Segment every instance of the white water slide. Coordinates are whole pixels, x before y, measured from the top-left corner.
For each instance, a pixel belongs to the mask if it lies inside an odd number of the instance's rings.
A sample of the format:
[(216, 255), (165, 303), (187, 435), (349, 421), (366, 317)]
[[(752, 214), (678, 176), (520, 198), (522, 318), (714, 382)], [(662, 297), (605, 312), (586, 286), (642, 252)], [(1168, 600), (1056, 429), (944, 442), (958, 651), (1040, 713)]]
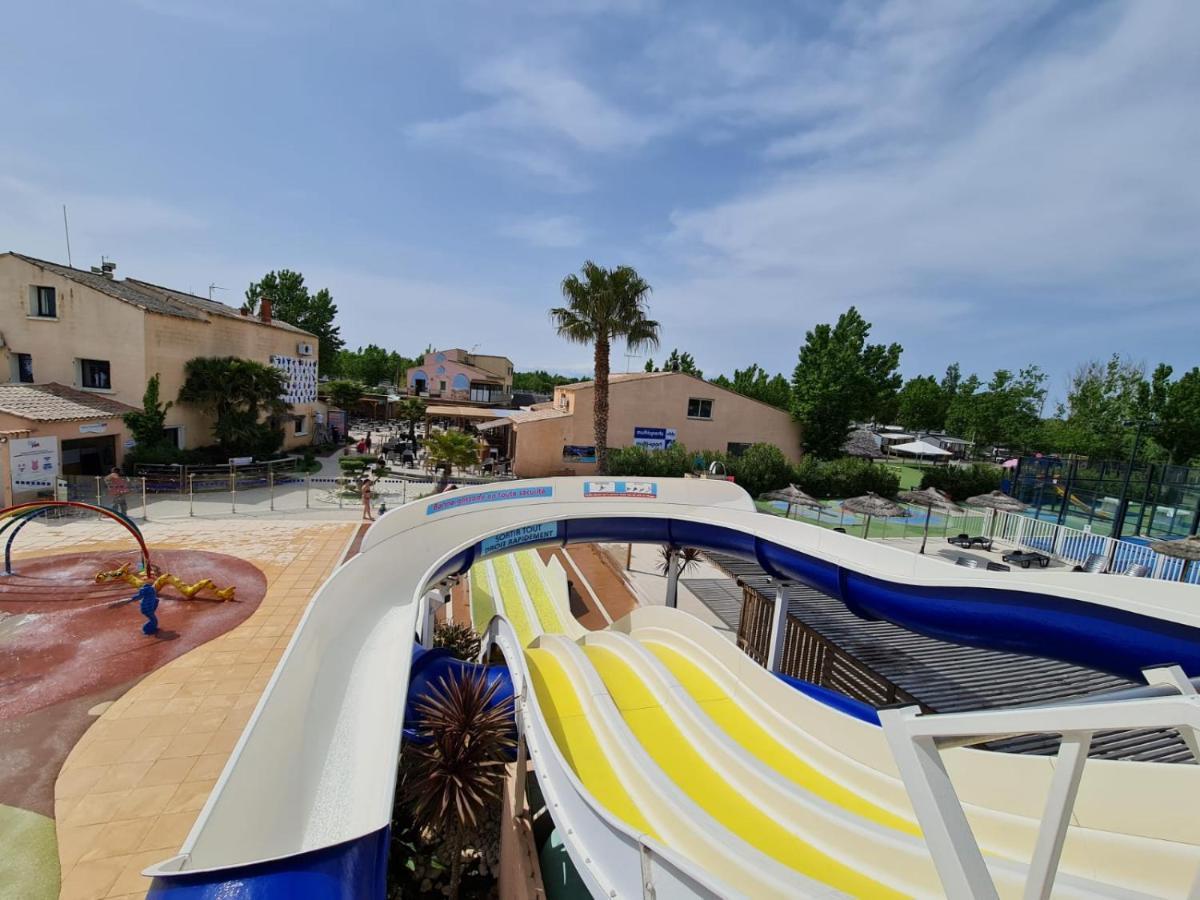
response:
[[(1111, 644), (1179, 654), (1200, 643), (1195, 587), (1139, 579), (1046, 572), (986, 573), (958, 568), (899, 549), (756, 512), (742, 489), (720, 481), (660, 479), (646, 482), (551, 479), (469, 489), (412, 503), (389, 513), (367, 533), (361, 554), (339, 569), (318, 592), (181, 854), (150, 870), (163, 897), (183, 880), (225, 886), (273, 860), (299, 859), (379, 835), (390, 820), (412, 645), (429, 589), (448, 574), (470, 572), (473, 613), (491, 620), (489, 635), (505, 654), (516, 690), (518, 722), (550, 811), (576, 867), (594, 896), (937, 896), (966, 890), (981, 896), (1059, 896), (1189, 896), (1200, 864), (1200, 766), (1090, 760), (1078, 780), (1055, 776), (1059, 759), (959, 748), (940, 752), (967, 819), (961, 824), (920, 813), (882, 729), (823, 704), (783, 683), (701, 622), (675, 609), (644, 607), (602, 632), (584, 633), (529, 546), (589, 540), (650, 540), (752, 553), (766, 566), (833, 583), (853, 609), (914, 620), (930, 633), (989, 628), (1013, 646), (1004, 615), (1042, 599), (1047, 642), (1073, 627), (1106, 633)], [(1050, 852), (1058, 878), (1028, 878), (1047, 864), (1039, 829), (1050, 797), (1066, 782), (1073, 805), (1069, 826)], [(1108, 650), (1082, 635), (1066, 657)], [(1072, 735), (1081, 727), (1068, 712), (1054, 711)], [(1143, 709), (1180, 700), (1161, 697), (1135, 701)], [(984, 879), (970, 880), (972, 855), (980, 857)], [(1180, 721), (1196, 723), (1194, 705)]]

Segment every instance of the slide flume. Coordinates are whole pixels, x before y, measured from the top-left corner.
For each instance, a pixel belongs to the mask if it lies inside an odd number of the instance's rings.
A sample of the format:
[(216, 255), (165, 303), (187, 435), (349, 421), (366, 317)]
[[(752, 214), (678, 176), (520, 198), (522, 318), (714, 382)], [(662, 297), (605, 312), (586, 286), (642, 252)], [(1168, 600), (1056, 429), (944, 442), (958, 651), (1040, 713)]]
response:
[[(478, 621), (494, 611), (488, 635), (509, 661), (527, 743), (546, 799), (579, 873), (595, 896), (639, 896), (649, 878), (658, 896), (830, 896), (848, 893), (938, 895), (940, 886), (880, 729), (838, 712), (786, 686), (701, 622), (674, 609), (640, 608), (605, 632), (578, 636), (552, 585), (532, 560), (502, 554), (578, 542), (631, 540), (712, 549), (754, 559), (775, 577), (805, 581), (839, 597), (854, 611), (941, 637), (1063, 658), (1135, 677), (1140, 668), (1175, 661), (1191, 673), (1200, 672), (1200, 622), (1191, 585), (1041, 571), (992, 573), (958, 569), (896, 548), (757, 513), (741, 488), (717, 481), (549, 479), (469, 488), (390, 511), (367, 534), (360, 555), (337, 570), (313, 600), (219, 782), (179, 855), (151, 869), (159, 894), (204, 882), (218, 891), (232, 879), (304, 878), (336, 863), (342, 879), (363, 879), (358, 895), (377, 895), (407, 688), (408, 653), (425, 592), (445, 576), (470, 572), (472, 616)], [(1200, 823), (1193, 813), (1200, 767), (1093, 761), (1086, 766), (1054, 893), (1064, 896), (1185, 896), (1200, 860)], [(1001, 895), (1019, 895), (1053, 769), (1053, 759), (951, 749), (943, 754)]]

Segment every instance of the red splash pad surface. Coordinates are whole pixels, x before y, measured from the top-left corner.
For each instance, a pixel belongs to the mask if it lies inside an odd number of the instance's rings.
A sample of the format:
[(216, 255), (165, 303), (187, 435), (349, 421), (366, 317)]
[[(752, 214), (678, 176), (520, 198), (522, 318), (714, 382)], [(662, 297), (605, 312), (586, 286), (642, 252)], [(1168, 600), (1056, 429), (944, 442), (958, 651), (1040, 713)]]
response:
[(170, 586), (160, 591), (159, 635), (147, 637), (140, 632), (144, 620), (136, 602), (125, 602), (136, 590), (126, 582), (93, 583), (97, 572), (140, 561), (137, 553), (94, 552), (21, 560), (14, 564), (16, 575), (0, 578), (0, 611), (13, 617), (0, 617), (0, 720), (9, 719), (135, 679), (240, 624), (256, 609), (267, 591), (266, 577), (251, 563), (227, 555), (203, 551), (163, 550), (152, 553), (155, 565), (189, 583), (210, 577), (218, 588), (236, 584), (236, 601), (185, 600)]

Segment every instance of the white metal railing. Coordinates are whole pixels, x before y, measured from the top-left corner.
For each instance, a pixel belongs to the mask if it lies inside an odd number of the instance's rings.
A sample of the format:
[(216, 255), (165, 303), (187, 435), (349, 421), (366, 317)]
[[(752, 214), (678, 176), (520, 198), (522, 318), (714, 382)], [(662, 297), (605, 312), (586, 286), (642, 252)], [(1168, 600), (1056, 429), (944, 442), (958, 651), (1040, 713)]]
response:
[[(1082, 563), (1094, 554), (1099, 554), (1112, 561), (1109, 570), (1121, 574), (1134, 564), (1141, 564), (1150, 569), (1150, 577), (1165, 580), (1179, 580), (1183, 561), (1155, 552), (1148, 546), (1093, 533), (1020, 514), (996, 511), (992, 518), (991, 525), (981, 533), (990, 534), (995, 540), (1011, 544), (1018, 548), (1035, 550), (1049, 554), (1067, 562)], [(1188, 573), (1187, 583), (1200, 584), (1200, 564), (1196, 564)]]
[[(967, 746), (1017, 734), (1061, 734), (1062, 739), (1026, 882), (1025, 900), (1043, 900), (1051, 894), (1092, 737), (1098, 731), (1153, 728), (1177, 729), (1196, 760), (1200, 762), (1200, 694), (1178, 665), (1145, 670), (1146, 681), (1154, 688), (1142, 689), (1147, 696), (1132, 699), (1100, 696), (1049, 706), (923, 716), (917, 707), (881, 709), (880, 720), (947, 896), (955, 897), (996, 898), (996, 889), (941, 755), (945, 748)], [(1200, 896), (1200, 871), (1188, 896)]]

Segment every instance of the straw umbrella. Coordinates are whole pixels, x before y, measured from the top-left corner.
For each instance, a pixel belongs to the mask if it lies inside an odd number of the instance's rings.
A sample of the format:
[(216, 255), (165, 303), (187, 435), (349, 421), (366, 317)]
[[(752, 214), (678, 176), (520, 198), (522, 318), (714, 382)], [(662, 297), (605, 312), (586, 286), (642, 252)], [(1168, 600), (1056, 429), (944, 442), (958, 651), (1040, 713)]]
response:
[[(967, 505), (990, 509), (1001, 512), (1021, 512), (1027, 508), (1027, 504), (999, 490), (994, 490), (988, 493), (974, 496), (969, 498), (965, 501)], [(994, 530), (994, 515), (991, 528)]]
[(864, 539), (868, 537), (871, 517), (907, 517), (911, 514), (901, 505), (871, 491), (864, 495), (844, 500), (841, 505), (844, 510), (867, 516), (864, 531)]
[(919, 553), (924, 555), (929, 529), (932, 510), (936, 508), (946, 512), (956, 511), (960, 509), (947, 494), (931, 486), (923, 490), (910, 490), (902, 492), (898, 495), (901, 501), (926, 508), (926, 515), (921, 545)]
[(1200, 536), (1192, 535), (1180, 540), (1160, 540), (1151, 542), (1149, 546), (1154, 551), (1173, 558), (1178, 558), (1183, 561), (1178, 581), (1183, 582), (1186, 578), (1192, 563), (1200, 559)]
[(787, 515), (790, 519), (793, 506), (801, 506), (816, 509), (818, 513), (818, 521), (824, 504), (789, 482), (786, 488), (768, 492), (762, 496), (767, 499), (788, 503)]

